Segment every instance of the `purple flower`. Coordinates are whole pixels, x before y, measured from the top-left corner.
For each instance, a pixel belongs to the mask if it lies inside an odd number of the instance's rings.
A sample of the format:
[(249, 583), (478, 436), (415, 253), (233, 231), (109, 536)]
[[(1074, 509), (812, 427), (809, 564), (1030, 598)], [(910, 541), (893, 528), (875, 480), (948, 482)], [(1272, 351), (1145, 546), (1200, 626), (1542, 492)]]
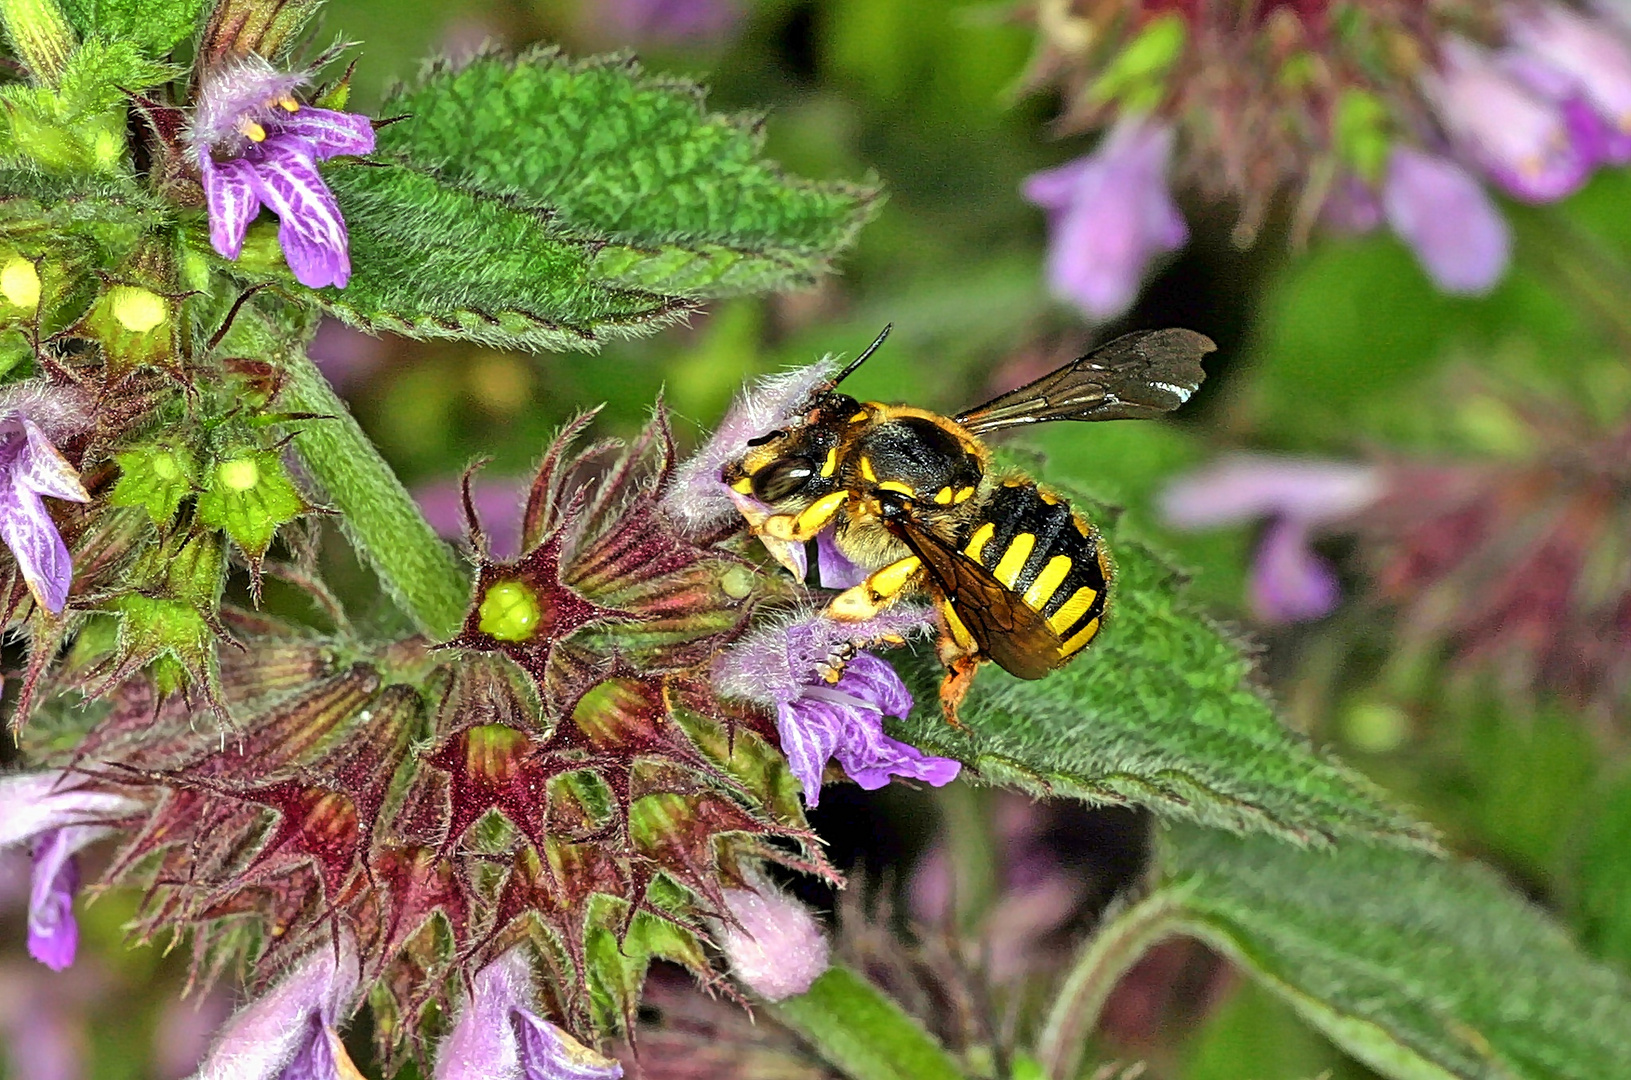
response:
[(454, 1026), (439, 1046), (432, 1080), (616, 1080), (624, 1074), (620, 1064), (584, 1046), (558, 1027), (533, 1013), (535, 998), (531, 965), (525, 947), (515, 947), (481, 969), (472, 980), (470, 998)]
[(193, 1080), (341, 1080), (360, 1075), (349, 1058), (334, 1028), (347, 1012), (360, 990), (359, 963), (355, 945), (348, 932), (341, 932), (337, 948), (326, 941), (307, 955), (271, 990), (246, 1005), (222, 1026)]
[(725, 464), (739, 459), (747, 453), (749, 441), (763, 436), (802, 411), (814, 390), (834, 374), (837, 365), (831, 356), (815, 364), (756, 380), (739, 395), (714, 433), (693, 456), (675, 470), (663, 507), (690, 535), (703, 535), (734, 520), (739, 513), (738, 496), (720, 478)]
[[(810, 806), (817, 805), (825, 763), (835, 756), (850, 779), (868, 790), (880, 788), (897, 775), (941, 786), (958, 776), (961, 765), (954, 760), (929, 756), (884, 734), (882, 716), (906, 717), (914, 704), (909, 691), (889, 663), (863, 651), (844, 662), (855, 642), (898, 640), (929, 624), (928, 610), (900, 604), (875, 619), (856, 623), (840, 623), (815, 613), (759, 631), (736, 645), (719, 659), (714, 672), (715, 685), (725, 694), (757, 701), (774, 709), (783, 750)], [(832, 684), (823, 677), (840, 666), (843, 674)]]
[(779, 1001), (805, 992), (829, 968), (830, 954), (828, 940), (811, 912), (760, 875), (755, 875), (748, 889), (726, 889), (723, 895), (732, 921), (721, 925), (716, 936), (734, 977), (767, 1001)]
[(60, 972), (73, 962), (77, 945), (77, 926), (71, 905), (79, 882), (75, 854), (82, 848), (113, 831), (108, 822), (138, 810), (140, 804), (123, 796), (87, 788), (83, 777), (58, 771), (0, 777), (0, 849), (31, 844), (33, 860), (28, 919), (28, 947), (33, 958)]
[(1443, 67), (1423, 77), (1423, 90), (1458, 147), (1513, 196), (1540, 203), (1557, 199), (1578, 189), (1596, 162), (1592, 149), (1571, 126), (1563, 107), (1530, 89), (1489, 53), (1460, 38), (1450, 38), (1442, 49)]
[(21, 574), (36, 602), (54, 614), (63, 611), (72, 577), (71, 557), (44, 503), (43, 496), (84, 503), (90, 500), (75, 471), (52, 444), (85, 426), (85, 404), (78, 392), (49, 386), (42, 380), (31, 380), (0, 390), (0, 538), (11, 551)]
[(209, 216), (212, 247), (224, 256), (235, 260), (240, 254), (248, 226), (263, 204), (280, 218), (279, 237), (287, 264), (297, 280), (308, 287), (344, 286), (350, 277), (347, 230), (336, 202), (317, 169), (315, 161), (345, 154), (366, 154), (376, 148), (372, 125), (365, 116), (300, 105), (292, 95), (306, 74), (278, 71), (263, 59), (253, 54), (219, 66), (204, 77), (190, 135), (199, 163)]
[[(1546, 4), (1512, 8), (1511, 37), (1522, 53), (1555, 72), (1564, 86), (1588, 105), (1594, 116), (1608, 126), (1602, 137), (1613, 144), (1613, 157), (1622, 163), (1631, 150), (1626, 144), (1631, 133), (1631, 50), (1611, 26), (1555, 4)], [(1565, 97), (1554, 90), (1552, 97)]]
[[(519, 555), (523, 513), (528, 494), (528, 485), (524, 479), (476, 477), (471, 482), (472, 499), (493, 557), (500, 559), (511, 559)], [(411, 493), (437, 534), (452, 541), (463, 538), (466, 529), (460, 481), (453, 479), (439, 479), (415, 487)]]
[(1510, 235), (1505, 221), (1481, 185), (1457, 164), (1402, 144), (1392, 150), (1382, 196), (1387, 220), (1397, 235), (1407, 243), (1439, 287), (1451, 293), (1478, 294), (1489, 292), (1504, 273), (1510, 254)]
[(1060, 167), (1029, 176), (1022, 187), (1025, 197), (1048, 212), (1050, 228), (1048, 278), (1054, 294), (1076, 305), (1094, 320), (1107, 320), (1124, 312), (1134, 302), (1148, 265), (1155, 256), (1179, 249), (1188, 239), (1187, 227), (1168, 190), (1167, 172), (1174, 141), (1173, 128), (1138, 117), (1118, 122), (1093, 153)]
[(1249, 599), (1256, 616), (1268, 622), (1302, 621), (1322, 617), (1335, 606), (1340, 596), (1334, 572), (1308, 545), (1313, 528), (1354, 515), (1380, 496), (1383, 482), (1375, 468), (1354, 464), (1244, 455), (1223, 460), (1174, 481), (1162, 495), (1162, 510), (1169, 524), (1181, 529), (1205, 528), (1267, 517), (1271, 519), (1259, 545), (1251, 573)]
[(628, 38), (647, 43), (706, 44), (722, 41), (730, 36), (742, 18), (742, 6), (732, 0), (600, 0), (597, 13), (605, 26)]

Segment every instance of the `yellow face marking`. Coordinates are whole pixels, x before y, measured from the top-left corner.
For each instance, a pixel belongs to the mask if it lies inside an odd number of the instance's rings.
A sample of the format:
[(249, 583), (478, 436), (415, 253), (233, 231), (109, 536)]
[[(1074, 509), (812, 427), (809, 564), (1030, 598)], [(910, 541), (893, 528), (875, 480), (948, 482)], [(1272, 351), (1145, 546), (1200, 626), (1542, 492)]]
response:
[(267, 136), (263, 126), (252, 120), (243, 120), (238, 125), (238, 131), (253, 142), (258, 143), (263, 142)]
[(820, 476), (824, 478), (829, 478), (835, 473), (837, 465), (837, 450), (835, 446), (829, 450), (823, 465), (820, 471)]
[(863, 422), (869, 418), (870, 414), (868, 410), (863, 409), (850, 417), (849, 422), (852, 424)]
[(824, 496), (800, 513), (797, 518), (797, 523), (800, 533), (805, 536), (813, 535), (829, 522), (847, 499), (849, 493), (842, 491), (837, 491)]
[(973, 638), (951, 604), (947, 602), (940, 605), (940, 609), (951, 636), (958, 645), (966, 649), (974, 645)]
[(1012, 589), (1020, 573), (1031, 554), (1035, 543), (1035, 535), (1030, 533), (1020, 533), (1013, 540), (992, 572), (995, 577), (1006, 587)]
[(1057, 633), (1062, 633), (1086, 612), (1098, 595), (1094, 588), (1084, 586), (1078, 589), (1064, 605), (1048, 619), (1050, 627)]
[(977, 561), (983, 563), (983, 550), (994, 534), (994, 523), (986, 522), (978, 527), (972, 535), (965, 549), (965, 553)]
[(953, 491), (948, 485), (939, 490), (934, 497), (934, 501), (938, 504), (943, 505), (949, 505), (952, 501), (953, 495)]
[(863, 479), (869, 482), (876, 482), (877, 478), (869, 458), (863, 455), (860, 460), (860, 468)]
[(958, 504), (965, 502), (975, 494), (975, 488), (971, 486), (960, 489), (955, 495), (953, 501)]
[(1061, 646), (1059, 652), (1062, 657), (1068, 657), (1084, 648), (1097, 634), (1101, 621), (1096, 617), (1088, 623), (1084, 628)]
[(1023, 595), (1024, 602), (1032, 608), (1039, 611), (1047, 604), (1067, 575), (1072, 565), (1072, 561), (1068, 556), (1059, 555), (1051, 558), (1037, 577)]
[(746, 476), (730, 484), (732, 489), (741, 494), (747, 495), (752, 493), (752, 482), (751, 477)]
[(915, 498), (916, 493), (907, 485), (898, 481), (891, 480), (883, 482), (877, 485), (880, 491), (889, 491), (898, 493), (906, 496), (909, 498)]
[(874, 595), (885, 598), (893, 596), (901, 591), (907, 583), (920, 569), (922, 565), (921, 560), (916, 556), (908, 556), (873, 573), (867, 580), (866, 585)]

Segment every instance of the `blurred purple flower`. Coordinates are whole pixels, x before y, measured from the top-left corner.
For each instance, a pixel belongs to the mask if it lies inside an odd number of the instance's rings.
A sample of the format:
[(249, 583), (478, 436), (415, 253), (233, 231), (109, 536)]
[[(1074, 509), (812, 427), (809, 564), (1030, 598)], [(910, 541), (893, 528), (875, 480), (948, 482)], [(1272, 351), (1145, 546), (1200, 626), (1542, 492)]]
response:
[[(910, 693), (890, 664), (864, 651), (852, 654), (854, 642), (898, 640), (930, 623), (928, 609), (899, 604), (875, 619), (853, 623), (840, 623), (814, 613), (757, 632), (729, 649), (715, 665), (714, 682), (722, 693), (762, 703), (775, 709), (783, 750), (810, 806), (817, 805), (826, 762), (835, 756), (848, 776), (866, 790), (881, 788), (897, 775), (941, 786), (958, 776), (961, 765), (954, 760), (929, 756), (884, 734), (882, 716), (906, 717), (914, 704)], [(836, 682), (829, 683), (823, 675), (843, 667)]]
[(360, 990), (359, 963), (355, 946), (348, 932), (342, 932), (337, 945), (324, 941), (298, 963), (277, 985), (245, 1006), (222, 1026), (193, 1080), (340, 1080), (359, 1075), (335, 1030)]
[(28, 1080), (83, 1080), (87, 1075), (84, 1059), (88, 980), (64, 988), (63, 977), (40, 974), (40, 980), (31, 979), (28, 972), (16, 968), (0, 969), (0, 1044), (4, 1049), (4, 1062), (10, 1076)]
[(581, 1044), (561, 1029), (536, 1015), (531, 966), (525, 948), (516, 946), (481, 969), (474, 977), (469, 1000), (453, 1027), (438, 1047), (433, 1080), (616, 1080), (624, 1074), (620, 1065)]
[(1423, 90), (1455, 144), (1511, 195), (1533, 202), (1553, 201), (1575, 191), (1596, 163), (1593, 147), (1572, 127), (1563, 107), (1530, 89), (1502, 65), (1498, 58), (1463, 39), (1451, 37), (1441, 49), (1443, 66), (1423, 78)]
[(0, 777), (0, 848), (31, 845), (33, 861), (28, 920), (28, 947), (32, 957), (58, 972), (72, 964), (77, 946), (77, 926), (71, 905), (79, 883), (75, 854), (89, 844), (113, 831), (107, 823), (140, 808), (138, 803), (123, 796), (87, 789), (82, 776), (53, 771)]
[(743, 984), (768, 1001), (776, 1002), (805, 992), (829, 968), (830, 946), (819, 923), (805, 906), (779, 890), (760, 875), (750, 882), (751, 889), (725, 889), (724, 899), (733, 922), (723, 923), (718, 932), (718, 944), (729, 962), (732, 974)]
[(309, 355), (328, 381), (342, 394), (365, 381), (380, 366), (385, 354), (384, 343), (378, 338), (347, 326), (335, 319), (324, 319), (308, 348)]
[(1603, 134), (1613, 159), (1622, 163), (1631, 153), (1631, 49), (1611, 26), (1554, 3), (1510, 7), (1511, 38), (1519, 50), (1556, 72), (1568, 89), (1579, 96), (1606, 128)]
[(347, 154), (367, 154), (376, 148), (372, 124), (366, 116), (300, 105), (292, 95), (307, 74), (279, 70), (252, 53), (214, 68), (203, 78), (190, 136), (199, 164), (208, 212), (212, 245), (223, 257), (238, 259), (249, 225), (263, 204), (279, 215), (279, 239), (286, 261), (296, 280), (309, 287), (345, 286), (351, 274), (347, 230), (336, 201), (316, 168), (316, 161)]
[(1025, 198), (1047, 211), (1049, 223), (1048, 279), (1054, 294), (1077, 306), (1092, 319), (1105, 321), (1124, 312), (1135, 300), (1149, 263), (1158, 255), (1179, 249), (1187, 240), (1189, 231), (1168, 190), (1167, 172), (1174, 142), (1174, 129), (1138, 116), (1120, 121), (1091, 155), (1026, 178), (1022, 188)]
[(1321, 208), (1321, 223), (1333, 231), (1353, 235), (1368, 233), (1378, 227), (1384, 219), (1382, 203), (1374, 189), (1358, 176), (1350, 173), (1337, 181)]
[(1490, 291), (1504, 273), (1510, 254), (1509, 227), (1481, 185), (1456, 163), (1401, 144), (1391, 152), (1382, 198), (1387, 220), (1394, 231), (1408, 244), (1438, 286), (1450, 293), (1478, 294)]
[(73, 572), (71, 557), (44, 503), (43, 496), (77, 502), (90, 501), (77, 472), (52, 445), (85, 426), (87, 412), (86, 401), (78, 391), (50, 386), (42, 380), (31, 380), (0, 389), (0, 538), (13, 554), (18, 569), (36, 602), (54, 614), (63, 611)]
[[(523, 511), (528, 494), (528, 482), (521, 478), (505, 478), (477, 476), (471, 482), (472, 500), (494, 558), (511, 560), (520, 553)], [(450, 540), (463, 539), (465, 531), (465, 520), (459, 479), (445, 478), (415, 486), (413, 496), (438, 535)]]
[(1161, 496), (1162, 512), (1169, 524), (1182, 530), (1227, 525), (1264, 517), (1271, 519), (1259, 544), (1250, 578), (1249, 602), (1255, 614), (1268, 623), (1310, 620), (1327, 614), (1340, 599), (1334, 572), (1308, 545), (1313, 528), (1354, 515), (1382, 496), (1383, 480), (1376, 468), (1353, 464), (1261, 456), (1241, 455), (1220, 461), (1175, 480)]
[(600, 0), (597, 10), (602, 26), (620, 37), (643, 43), (679, 45), (702, 45), (722, 42), (733, 34), (743, 15), (742, 5), (734, 0)]

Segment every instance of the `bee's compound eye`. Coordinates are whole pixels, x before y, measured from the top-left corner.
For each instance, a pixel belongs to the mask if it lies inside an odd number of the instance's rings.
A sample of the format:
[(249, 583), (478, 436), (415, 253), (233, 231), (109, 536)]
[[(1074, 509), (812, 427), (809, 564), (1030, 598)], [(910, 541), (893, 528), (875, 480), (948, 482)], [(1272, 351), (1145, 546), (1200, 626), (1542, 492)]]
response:
[(803, 457), (787, 457), (771, 462), (752, 476), (755, 496), (765, 502), (776, 502), (797, 494), (815, 474), (815, 465)]

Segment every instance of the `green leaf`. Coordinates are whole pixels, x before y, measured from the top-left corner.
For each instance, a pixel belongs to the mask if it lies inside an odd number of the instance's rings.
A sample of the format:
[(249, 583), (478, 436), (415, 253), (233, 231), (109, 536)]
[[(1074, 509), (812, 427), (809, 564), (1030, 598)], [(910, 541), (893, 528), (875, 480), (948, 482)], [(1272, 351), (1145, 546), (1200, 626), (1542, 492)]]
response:
[(1164, 844), (1165, 892), (1178, 899), (1174, 927), (1223, 951), (1349, 1053), (1386, 1076), (1427, 1080), (1590, 1080), (1622, 1074), (1631, 1056), (1631, 982), (1586, 958), (1549, 918), (1475, 863), (1439, 861), (1394, 848), (1347, 844), (1329, 852), (1308, 852), (1256, 838), (1235, 838), (1193, 829), (1176, 829)]
[(763, 137), (756, 119), (706, 113), (701, 87), (677, 79), (648, 77), (634, 61), (616, 56), (573, 63), (551, 48), (510, 60), (487, 56), (457, 71), (436, 67), (418, 87), (395, 94), (382, 108), (381, 115), (406, 114), (406, 119), (379, 130), (379, 149), (465, 186), (555, 211), (564, 227), (578, 237), (609, 241), (596, 256), (596, 273), (626, 285), (699, 298), (787, 288), (808, 283), (827, 271), (879, 205), (876, 187), (841, 183), (816, 183), (789, 176), (760, 156)]
[(940, 1045), (894, 1002), (861, 976), (845, 967), (835, 965), (820, 976), (808, 991), (770, 1006), (776, 1017), (806, 1040), (823, 1058), (854, 1080), (962, 1080), (962, 1073)]
[(1416, 846), (1432, 846), (1432, 831), (1401, 810), (1364, 777), (1318, 752), (1302, 737), (1285, 728), (1253, 681), (1253, 667), (1240, 645), (1186, 598), (1182, 579), (1120, 522), (1083, 497), (1074, 504), (1099, 524), (1118, 567), (1105, 629), (1083, 655), (1041, 680), (1024, 682), (986, 664), (961, 710), (962, 732), (945, 723), (935, 694), (941, 668), (926, 659), (914, 665), (911, 681), (919, 706), (894, 732), (916, 746), (966, 762), (987, 782), (1013, 785), (1036, 794), (1068, 795), (1098, 803), (1143, 805), (1156, 812), (1238, 832), (1259, 831), (1315, 846), (1346, 836), (1377, 837)]
[(677, 299), (610, 285), (598, 279), (591, 267), (592, 246), (566, 236), (542, 215), (518, 209), (497, 198), (458, 189), (414, 169), (347, 163), (327, 166), (323, 173), (339, 202), (349, 230), (353, 277), (344, 289), (324, 289), (315, 294), (329, 312), (351, 324), (369, 330), (389, 330), (415, 337), (459, 337), (494, 346), (538, 350), (593, 349), (607, 336), (631, 336), (660, 328), (682, 315), (687, 306)]
[(1623, 776), (1605, 791), (1596, 792), (1593, 798), (1594, 816), (1584, 833), (1575, 874), (1578, 882), (1575, 920), (1588, 947), (1598, 956), (1617, 962), (1623, 970), (1631, 971), (1631, 776)]
[(127, 41), (149, 56), (164, 56), (195, 31), (205, 0), (62, 0), (65, 13), (82, 38), (99, 35), (110, 40)]

